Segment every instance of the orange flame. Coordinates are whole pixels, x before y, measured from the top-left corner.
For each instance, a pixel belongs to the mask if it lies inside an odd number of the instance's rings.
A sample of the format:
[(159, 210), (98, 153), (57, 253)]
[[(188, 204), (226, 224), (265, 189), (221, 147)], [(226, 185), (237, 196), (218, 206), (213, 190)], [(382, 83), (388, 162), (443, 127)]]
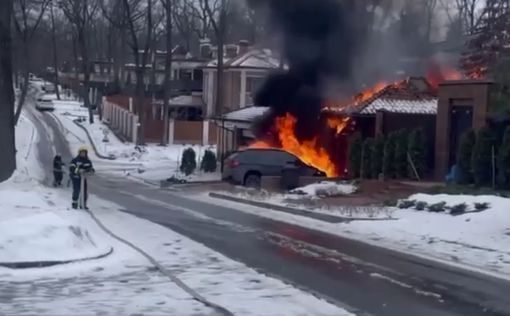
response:
[(278, 132), (279, 139), (284, 150), (289, 152), (300, 158), (304, 162), (326, 173), (328, 177), (338, 176), (336, 168), (325, 148), (318, 146), (317, 141), (317, 137), (311, 140), (307, 140), (300, 142), (295, 135), (295, 130), (296, 118), (288, 113), (285, 116), (276, 118), (276, 125)]
[(256, 141), (252, 143), (247, 147), (250, 148), (258, 149), (262, 149), (273, 148), (267, 142), (263, 141)]
[(327, 123), (330, 128), (336, 131), (336, 135), (338, 135), (347, 127), (350, 120), (350, 118), (348, 117), (343, 118), (335, 117), (328, 117), (327, 119)]
[(369, 99), (389, 85), (387, 82), (382, 81), (377, 83), (372, 87), (364, 90), (354, 97), (355, 102), (355, 105), (357, 105), (364, 102)]
[[(338, 176), (338, 172), (336, 167), (325, 148), (318, 145), (317, 137), (311, 140), (299, 141), (296, 136), (295, 133), (296, 118), (289, 113), (285, 114), (287, 115), (275, 118), (275, 126), (281, 146), (280, 148), (300, 158), (305, 163), (316, 168), (324, 173), (329, 177)], [(256, 141), (249, 146), (249, 148), (275, 148), (265, 141)]]

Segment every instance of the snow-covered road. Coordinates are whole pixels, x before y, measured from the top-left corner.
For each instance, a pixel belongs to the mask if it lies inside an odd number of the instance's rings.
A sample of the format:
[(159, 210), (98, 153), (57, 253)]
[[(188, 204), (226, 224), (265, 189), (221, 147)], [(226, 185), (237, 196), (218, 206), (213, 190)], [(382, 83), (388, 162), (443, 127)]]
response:
[[(91, 240), (97, 240), (113, 248), (113, 253), (101, 259), (83, 261), (44, 268), (14, 269), (0, 268), (0, 315), (95, 315), (130, 315), (137, 314), (156, 315), (212, 315), (218, 313), (196, 300), (159, 271), (140, 253), (100, 231), (86, 213), (68, 210), (70, 193), (68, 189), (56, 189), (44, 187), (37, 183), (37, 190), (32, 190), (33, 196), (41, 195), (41, 203), (32, 204), (20, 200), (21, 210), (26, 209), (30, 217), (35, 212), (68, 220), (72, 219), (92, 236)], [(164, 227), (119, 211), (119, 206), (98, 198), (93, 198), (91, 204), (94, 213), (112, 232), (144, 250), (162, 265), (207, 299), (238, 315), (351, 315), (345, 310), (279, 280), (264, 275)], [(60, 148), (58, 124), (48, 115), (34, 114), (42, 120), (38, 132), (45, 133), (46, 137), (37, 138), (37, 146), (30, 149), (37, 151), (26, 162), (26, 170), (30, 171), (30, 167), (40, 169), (49, 166), (36, 163), (49, 161), (56, 150), (68, 156), (65, 148)], [(13, 215), (12, 205), (9, 213), (0, 212), (7, 220), (15, 220), (29, 232), (33, 222), (23, 222), (22, 212)], [(36, 179), (28, 179), (17, 177), (19, 181), (17, 189), (27, 192), (34, 188)], [(80, 249), (71, 243), (66, 251), (79, 253)], [(39, 174), (47, 180), (50, 176), (48, 170)], [(51, 228), (53, 223), (44, 222), (40, 225)], [(30, 259), (29, 249), (21, 253)], [(58, 234), (54, 238), (67, 238)], [(19, 238), (22, 245), (26, 240)]]

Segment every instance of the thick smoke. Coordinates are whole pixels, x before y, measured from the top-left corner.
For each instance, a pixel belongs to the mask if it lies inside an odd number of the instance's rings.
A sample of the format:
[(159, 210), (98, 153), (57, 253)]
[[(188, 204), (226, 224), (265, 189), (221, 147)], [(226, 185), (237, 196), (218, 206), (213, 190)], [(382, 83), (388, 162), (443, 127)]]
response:
[[(255, 98), (255, 105), (272, 107), (272, 113), (255, 125), (255, 134), (260, 138), (267, 136), (275, 117), (290, 113), (297, 118), (296, 134), (300, 140), (309, 139), (317, 135), (323, 123), (318, 119), (321, 108), (325, 101), (344, 101), (363, 89), (371, 86), (380, 81), (393, 81), (409, 76), (425, 75), (429, 69), (431, 61), (445, 65), (455, 65), (458, 57), (452, 53), (437, 55), (423, 39), (424, 28), (427, 24), (424, 8), (419, 3), (402, 0), (381, 0), (374, 6), (365, 1), (355, 0), (248, 0), (251, 6), (268, 12), (273, 27), (269, 33), (278, 40), (285, 62), (289, 68), (269, 77)], [(444, 26), (436, 25), (441, 19), (436, 14), (431, 32), (444, 33)]]
[(268, 78), (255, 97), (255, 104), (259, 106), (267, 106), (272, 108), (272, 113), (254, 127), (257, 136), (266, 135), (275, 117), (290, 113), (297, 118), (296, 129), (296, 136), (302, 140), (316, 136), (321, 126), (319, 115), (324, 99), (324, 83), (331, 79), (343, 80), (350, 77), (352, 72), (353, 57), (358, 39), (352, 20), (355, 16), (351, 2), (335, 0), (269, 0), (267, 5), (271, 14), (271, 19), (281, 33), (284, 59), (289, 68), (272, 75)]

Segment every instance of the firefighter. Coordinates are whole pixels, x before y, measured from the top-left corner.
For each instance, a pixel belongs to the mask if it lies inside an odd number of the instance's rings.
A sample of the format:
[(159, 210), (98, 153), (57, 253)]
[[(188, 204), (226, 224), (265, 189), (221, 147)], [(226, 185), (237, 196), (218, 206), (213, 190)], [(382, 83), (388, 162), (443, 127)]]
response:
[[(69, 170), (73, 188), (72, 197), (72, 208), (77, 210), (80, 196), (80, 193), (85, 195), (83, 197), (84, 205), (81, 206), (85, 209), (88, 209), (86, 205), (88, 192), (87, 191), (87, 180), (83, 178), (83, 183), (84, 187), (81, 189), (82, 178), (84, 175), (84, 173), (90, 173), (94, 172), (93, 166), (88, 156), (88, 151), (87, 147), (83, 146), (78, 149), (78, 155), (71, 162)], [(82, 189), (82, 192), (79, 191)]]
[(53, 161), (53, 165), (54, 183), (54, 187), (58, 187), (62, 185), (62, 182), (64, 173), (63, 168), (64, 164), (62, 161), (62, 157), (58, 154), (54, 157)]

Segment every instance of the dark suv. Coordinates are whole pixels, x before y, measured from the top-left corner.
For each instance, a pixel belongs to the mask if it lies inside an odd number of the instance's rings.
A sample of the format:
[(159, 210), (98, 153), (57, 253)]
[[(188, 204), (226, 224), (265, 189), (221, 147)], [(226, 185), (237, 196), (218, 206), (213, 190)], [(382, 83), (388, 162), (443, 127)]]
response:
[(276, 149), (248, 149), (231, 154), (225, 161), (224, 168), (222, 175), (223, 180), (227, 180), (237, 184), (253, 187), (259, 187), (260, 185), (262, 176), (281, 176), (283, 170), (287, 167), (297, 167), (298, 171), (301, 176), (325, 176), (325, 174), (317, 169), (304, 163), (297, 157), (285, 151)]

